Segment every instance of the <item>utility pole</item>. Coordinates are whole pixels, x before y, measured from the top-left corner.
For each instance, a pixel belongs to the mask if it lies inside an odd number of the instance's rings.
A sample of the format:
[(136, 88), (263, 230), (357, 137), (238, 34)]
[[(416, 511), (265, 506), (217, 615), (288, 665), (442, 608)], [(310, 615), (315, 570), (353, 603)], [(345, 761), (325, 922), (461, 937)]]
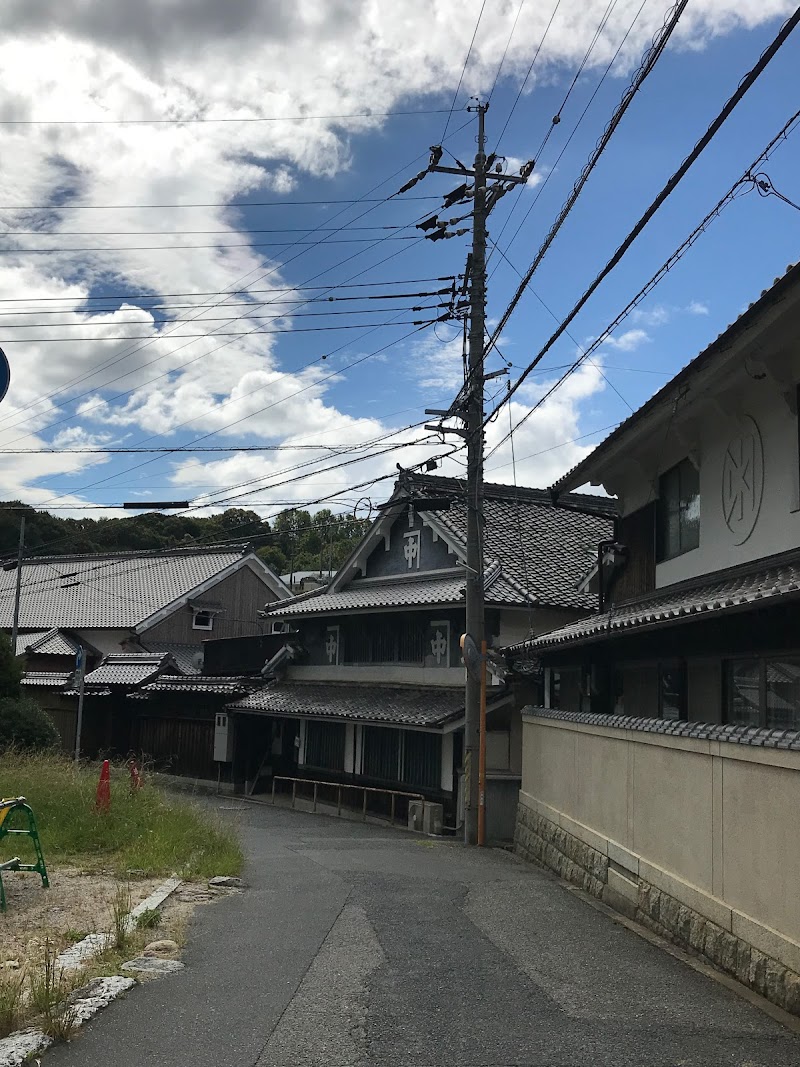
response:
[[(478, 147), (474, 162), (474, 194), (467, 386), (466, 432), (467, 436), (467, 532), (466, 631), (480, 647), (486, 647), (483, 551), (484, 363), (484, 342), (486, 299), (486, 190), (485, 115), (488, 105), (480, 102), (472, 108), (478, 115)], [(465, 845), (478, 844), (480, 719), (481, 682), (466, 674), (464, 755), (465, 779)]]
[(81, 645), (77, 654), (76, 661), (76, 666), (78, 686), (78, 699), (76, 725), (75, 745), (74, 762), (79, 764), (81, 751), (83, 712), (85, 684), (86, 662), (86, 649)]
[[(456, 175), (468, 180), (444, 198), (444, 209), (472, 200), (472, 252), (468, 259), (464, 291), (469, 287), (468, 312), (469, 316), (468, 355), (464, 386), (448, 411), (426, 409), (426, 414), (461, 418), (464, 428), (430, 426), (425, 428), (460, 434), (467, 442), (467, 527), (466, 632), (479, 648), (486, 648), (484, 587), (483, 505), (484, 417), (484, 382), (507, 371), (484, 375), (485, 346), (487, 218), (499, 199), (514, 187), (526, 183), (535, 165), (532, 160), (524, 164), (518, 175), (503, 173), (502, 157), (486, 155), (485, 117), (489, 103), (478, 101), (467, 109), (478, 116), (477, 150), (472, 171), (453, 156), (457, 166), (442, 166), (443, 146), (432, 146), (429, 166), (398, 191), (403, 193), (431, 172)], [(481, 708), (481, 682), (468, 671), (465, 695), (464, 792), (465, 813), (464, 842), (474, 846), (479, 840)], [(434, 216), (417, 225), (431, 242), (469, 233), (469, 230), (447, 230), (469, 216), (443, 220)]]
[(20, 527), (18, 549), (16, 568), (17, 569), (11, 640), (12, 650), (12, 655), (16, 655), (16, 648), (19, 624), (20, 597), (21, 589), (22, 565), (24, 548), (25, 518), (24, 513), (20, 520)]

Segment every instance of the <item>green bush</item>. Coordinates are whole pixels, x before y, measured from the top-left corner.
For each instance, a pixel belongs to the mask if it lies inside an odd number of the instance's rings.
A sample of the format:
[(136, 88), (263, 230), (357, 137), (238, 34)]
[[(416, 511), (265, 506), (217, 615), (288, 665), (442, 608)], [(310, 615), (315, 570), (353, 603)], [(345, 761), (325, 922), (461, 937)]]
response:
[(56, 727), (44, 710), (31, 697), (23, 696), (18, 698), (0, 697), (0, 751), (12, 746), (25, 749), (47, 749), (58, 745), (60, 740)]

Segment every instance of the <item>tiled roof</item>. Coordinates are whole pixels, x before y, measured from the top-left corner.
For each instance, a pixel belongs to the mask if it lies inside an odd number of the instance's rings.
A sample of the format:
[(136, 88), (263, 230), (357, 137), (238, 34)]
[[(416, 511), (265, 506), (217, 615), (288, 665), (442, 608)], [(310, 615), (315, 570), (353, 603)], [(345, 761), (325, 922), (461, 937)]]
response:
[(163, 675), (147, 683), (140, 688), (135, 695), (155, 693), (205, 693), (234, 695), (247, 692), (257, 684), (261, 684), (261, 678), (234, 676), (193, 676), (187, 677)]
[(612, 728), (685, 737), (700, 740), (720, 741), (735, 744), (766, 748), (800, 750), (800, 731), (754, 727), (726, 724), (711, 724), (701, 722), (582, 712), (571, 712), (527, 706), (522, 712), (539, 718)]
[(73, 676), (70, 672), (26, 672), (21, 680), (21, 684), (25, 686), (56, 688), (61, 688), (65, 686)]
[(56, 628), (50, 630), (20, 635), (17, 639), (17, 655), (22, 655), (27, 651), (31, 653), (52, 655), (71, 656), (76, 656), (80, 648), (79, 642)]
[(765, 606), (783, 597), (800, 595), (800, 559), (761, 568), (735, 572), (725, 572), (712, 579), (707, 578), (701, 583), (684, 583), (661, 590), (645, 598), (615, 607), (611, 611), (575, 622), (520, 645), (510, 647), (506, 652), (512, 655), (528, 649), (535, 651), (620, 635), (628, 631), (667, 625), (689, 618), (718, 614), (754, 605)]
[[(23, 562), (19, 626), (24, 629), (48, 630), (54, 626), (65, 628), (132, 628), (160, 609), (192, 591), (243, 557), (247, 546), (223, 546), (154, 553), (117, 553), (29, 558)], [(0, 570), (0, 628), (11, 629), (16, 571)]]
[(87, 689), (112, 685), (130, 687), (143, 685), (163, 671), (172, 667), (172, 661), (167, 653), (120, 653), (107, 655), (98, 667), (85, 675), (84, 683)]
[(22, 633), (18, 634), (15, 652), (16, 655), (22, 655), (25, 651), (27, 647), (40, 641), (55, 632), (52, 628), (47, 630), (41, 630), (28, 633)]
[(231, 711), (272, 715), (335, 718), (389, 724), (415, 726), (438, 726), (458, 716), (463, 708), (464, 698), (463, 687), (456, 690), (350, 686), (332, 684), (312, 685), (277, 683), (253, 693), (227, 706)]
[(555, 492), (566, 486), (579, 486), (588, 479), (588, 472), (594, 465), (598, 456), (665, 400), (673, 400), (677, 390), (686, 379), (712, 362), (715, 357), (728, 349), (736, 335), (751, 327), (766, 308), (783, 297), (786, 291), (800, 280), (800, 263), (789, 265), (782, 276), (775, 279), (771, 287), (762, 291), (760, 298), (749, 305), (748, 309), (723, 330), (712, 343), (697, 355), (643, 405), (622, 422), (586, 457), (555, 482), (551, 488)]
[[(579, 593), (576, 587), (596, 557), (598, 542), (612, 536), (615, 502), (606, 497), (572, 494), (564, 498), (564, 507), (555, 506), (548, 491), (491, 484), (485, 485), (485, 587), (487, 604), (533, 605), (593, 610), (596, 598), (587, 590)], [(295, 599), (268, 606), (268, 614), (277, 618), (383, 607), (459, 604), (464, 603), (465, 572), (423, 578), (354, 579), (338, 592), (313, 591)], [(404, 475), (404, 485), (413, 497), (453, 497), (450, 509), (428, 512), (465, 551), (467, 528), (467, 509), (464, 500), (464, 483), (457, 479), (417, 475)]]
[(270, 613), (284, 617), (305, 614), (313, 614), (378, 607), (393, 607), (461, 603), (464, 598), (464, 578), (457, 575), (444, 578), (408, 579), (403, 578), (379, 583), (357, 579), (338, 593), (319, 592), (296, 602), (292, 601), (285, 602), (285, 606)]
[[(544, 606), (592, 609), (596, 600), (589, 591), (579, 593), (575, 588), (596, 556), (598, 542), (613, 536), (612, 514), (616, 503), (608, 498), (577, 494), (565, 498), (563, 503), (591, 510), (592, 514), (555, 506), (546, 491), (488, 484), (485, 488), (485, 553), (487, 569), (490, 559), (498, 561), (504, 579), (532, 596), (534, 603)], [(436, 513), (436, 518), (465, 544), (467, 528), (467, 508), (461, 501), (447, 510)], [(463, 484), (454, 479), (415, 477), (410, 482), (415, 494), (438, 495), (450, 482), (463, 494)], [(524, 602), (524, 597), (501, 584), (495, 591), (487, 582), (487, 602)]]

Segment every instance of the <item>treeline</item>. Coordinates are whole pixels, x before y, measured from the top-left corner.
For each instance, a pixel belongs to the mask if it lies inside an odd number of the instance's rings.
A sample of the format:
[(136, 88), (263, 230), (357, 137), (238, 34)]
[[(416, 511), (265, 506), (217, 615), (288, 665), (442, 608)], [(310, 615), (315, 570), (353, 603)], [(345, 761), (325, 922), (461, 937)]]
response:
[(253, 511), (233, 508), (219, 514), (205, 517), (162, 514), (154, 512), (120, 518), (63, 518), (36, 510), (18, 501), (0, 502), (0, 557), (6, 559), (16, 555), (21, 515), (25, 515), (25, 552), (31, 555), (58, 555), (115, 551), (159, 550), (234, 541), (253, 544), (261, 558), (279, 574), (300, 570), (326, 570), (339, 567), (370, 524), (349, 515), (336, 515), (326, 508), (311, 515), (308, 511), (287, 509), (268, 522)]

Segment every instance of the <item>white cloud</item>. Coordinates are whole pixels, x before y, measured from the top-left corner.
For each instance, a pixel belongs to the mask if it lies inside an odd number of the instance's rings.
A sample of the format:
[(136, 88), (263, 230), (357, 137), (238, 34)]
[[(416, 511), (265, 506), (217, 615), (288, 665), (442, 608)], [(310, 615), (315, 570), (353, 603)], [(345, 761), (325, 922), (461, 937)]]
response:
[(671, 309), (663, 305), (659, 304), (649, 309), (635, 308), (630, 316), (631, 321), (642, 324), (646, 326), (655, 327), (663, 325), (670, 321), (672, 313)]
[[(20, 314), (2, 332), (15, 373), (0, 415), (0, 444), (33, 447), (49, 440), (106, 442), (120, 431), (171, 435), (187, 419), (193, 432), (211, 432), (248, 415), (247, 430), (261, 440), (282, 441), (301, 433), (372, 434), (374, 420), (350, 419), (332, 406), (318, 367), (286, 373), (275, 336), (249, 333), (254, 324), (237, 318), (254, 308), (224, 308), (245, 297), (208, 299), (207, 305), (157, 319), (133, 293), (222, 293), (231, 287), (282, 285), (281, 264), (250, 245), (241, 213), (226, 206), (257, 190), (276, 198), (291, 192), (302, 177), (339, 178), (351, 164), (350, 136), (381, 129), (382, 118), (165, 124), (84, 124), (74, 120), (216, 118), (274, 119), (278, 116), (333, 115), (435, 104), (450, 95), (458, 82), (480, 4), (447, 0), (412, 0), (392, 5), (370, 0), (245, 0), (233, 6), (210, 0), (5, 0), (0, 58), (0, 119), (34, 121), (33, 125), (0, 124), (0, 156), (3, 160), (3, 230), (42, 230), (41, 235), (18, 233), (17, 252), (0, 263), (0, 298), (19, 301)], [(677, 34), (682, 47), (701, 47), (712, 36), (759, 24), (793, 9), (791, 0), (693, 0)], [(537, 63), (538, 78), (550, 80), (581, 59), (607, 0), (564, 0)], [(33, 483), (106, 461), (103, 455), (28, 457), (0, 465), (0, 492), (40, 503), (49, 495)], [(506, 45), (516, 5), (491, 4), (478, 34), (462, 88), (464, 95), (489, 88)], [(528, 68), (531, 42), (539, 40), (551, 13), (539, 4), (524, 5), (504, 63), (505, 77), (517, 79)], [(445, 392), (461, 380), (459, 342), (418, 351), (422, 387)], [(566, 407), (547, 404), (530, 421), (547, 440), (558, 440), (559, 420), (572, 433), (589, 369), (560, 394)], [(589, 64), (601, 68), (610, 60), (639, 0), (617, 3)], [(630, 70), (660, 22), (662, 13), (648, 5), (626, 42), (617, 70)], [(129, 300), (118, 309), (88, 312), (85, 298), (98, 290), (126, 293)], [(644, 330), (631, 330), (608, 343), (626, 352), (648, 339)], [(75, 205), (163, 205), (86, 212)], [(114, 231), (131, 237), (72, 237), (81, 230)], [(48, 205), (51, 211), (33, 212), (7, 205)], [(46, 319), (31, 308), (64, 308)], [(214, 338), (214, 334), (241, 330), (242, 338)], [(61, 250), (43, 256), (25, 250), (50, 247)], [(214, 242), (186, 233), (214, 231)]]
[(688, 305), (686, 309), (689, 314), (696, 315), (708, 315), (710, 311), (708, 305), (700, 301), (692, 300)]
[(640, 328), (635, 328), (624, 332), (618, 336), (610, 336), (603, 343), (604, 346), (608, 346), (622, 352), (632, 352), (651, 340), (649, 334), (644, 330)]

